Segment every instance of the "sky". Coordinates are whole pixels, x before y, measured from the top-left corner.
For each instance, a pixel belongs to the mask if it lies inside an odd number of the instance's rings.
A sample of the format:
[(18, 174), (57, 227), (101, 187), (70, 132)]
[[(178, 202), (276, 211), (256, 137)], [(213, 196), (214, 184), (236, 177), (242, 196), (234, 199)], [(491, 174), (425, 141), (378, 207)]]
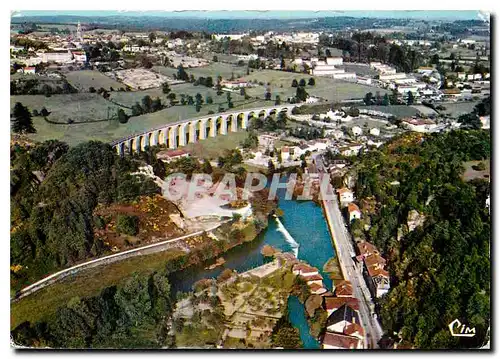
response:
[(114, 16), (118, 15), (135, 16), (157, 16), (183, 18), (206, 18), (213, 19), (222, 18), (226, 19), (235, 18), (258, 18), (269, 19), (310, 18), (338, 16), (364, 17), (379, 18), (400, 18), (462, 20), (478, 19), (478, 11), (464, 10), (458, 11), (454, 10), (450, 11), (438, 10), (391, 11), (387, 10), (377, 11), (363, 11), (359, 10), (335, 11), (227, 11), (121, 11), (100, 10), (96, 11), (89, 10), (79, 11), (74, 10), (70, 11), (34, 11), (22, 10), (18, 12), (14, 12), (13, 16), (43, 16), (66, 15), (89, 16)]

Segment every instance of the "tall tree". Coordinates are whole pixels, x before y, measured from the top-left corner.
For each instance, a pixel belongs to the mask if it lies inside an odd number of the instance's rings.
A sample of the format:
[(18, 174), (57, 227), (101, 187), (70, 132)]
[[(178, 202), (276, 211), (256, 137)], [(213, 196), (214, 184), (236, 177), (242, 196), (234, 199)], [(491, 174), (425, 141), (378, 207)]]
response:
[(27, 107), (26, 107), (19, 102), (17, 102), (14, 107), (13, 114), (12, 126), (12, 130), (16, 133), (21, 133), (19, 134), (28, 133), (36, 133), (36, 129), (34, 128), (30, 112)]

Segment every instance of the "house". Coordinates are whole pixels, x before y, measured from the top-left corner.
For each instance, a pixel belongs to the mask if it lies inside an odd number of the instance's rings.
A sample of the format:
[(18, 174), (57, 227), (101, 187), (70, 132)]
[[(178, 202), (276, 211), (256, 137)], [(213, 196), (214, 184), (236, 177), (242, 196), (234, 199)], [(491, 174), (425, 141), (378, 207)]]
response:
[(388, 292), (390, 288), (390, 278), (388, 272), (384, 269), (381, 261), (382, 257), (378, 256), (372, 256), (365, 258), (365, 265), (369, 279), (367, 282), (370, 290), (375, 297), (380, 297)]
[(349, 203), (348, 206), (349, 221), (351, 222), (355, 219), (360, 219), (361, 217), (361, 213), (358, 206), (357, 205), (353, 203)]
[(351, 129), (352, 133), (356, 136), (360, 136), (361, 135), (363, 131), (362, 131), (361, 127), (357, 126), (353, 126)]
[(36, 68), (34, 67), (24, 67), (23, 69), (23, 73), (26, 74), (34, 74), (32, 75), (36, 74)]
[(283, 146), (281, 149), (281, 157), (282, 161), (288, 161), (290, 158), (290, 148), (287, 146)]
[(340, 66), (338, 65), (343, 65), (343, 58), (341, 57), (327, 57), (326, 59), (326, 63), (329, 65), (335, 65)]
[(352, 191), (349, 189), (344, 187), (336, 190), (339, 197), (339, 202), (340, 200), (341, 204), (348, 203), (352, 202), (354, 199), (354, 195)]
[(306, 281), (308, 285), (317, 284), (323, 286), (323, 277), (319, 274), (314, 274), (316, 275), (311, 275), (307, 276), (301, 275), (301, 278)]
[(322, 285), (315, 283), (311, 283), (313, 284), (309, 285), (310, 290), (311, 294), (313, 294), (320, 295), (325, 293), (326, 291), (327, 293), (326, 287), (325, 289)]
[(221, 84), (222, 86), (227, 88), (230, 89), (235, 89), (249, 87), (252, 85), (248, 82), (243, 80), (236, 80), (234, 81), (222, 81)]
[(353, 297), (324, 297), (324, 301), (323, 306), (329, 316), (334, 312), (345, 305), (350, 306), (353, 310), (358, 311), (359, 311), (359, 302), (357, 298)]
[(73, 57), (72, 53), (68, 50), (61, 50), (59, 51), (53, 51), (47, 52), (37, 53), (37, 56), (41, 58), (43, 62), (47, 63), (48, 62), (52, 62), (64, 64), (66, 63), (70, 63), (73, 61)]
[(72, 54), (75, 61), (75, 62), (80, 63), (86, 63), (87, 61), (86, 53), (83, 51), (73, 51)]
[(452, 88), (454, 89), (445, 89), (441, 92), (443, 92), (443, 97), (446, 99), (452, 100), (456, 100), (463, 96), (460, 90), (461, 89), (456, 88)]
[(334, 79), (351, 80), (356, 80), (357, 76), (356, 73), (349, 73), (345, 72), (343, 73), (334, 73), (333, 76)]
[(362, 341), (358, 338), (352, 336), (344, 335), (336, 333), (332, 333), (326, 332), (321, 339), (322, 349), (363, 349), (363, 345)]
[(335, 333), (326, 332), (322, 337), (321, 340), (322, 349), (363, 349), (363, 341), (356, 337)]
[(338, 297), (352, 297), (353, 295), (353, 290), (352, 285), (350, 281), (343, 280), (338, 283), (335, 287), (335, 295)]
[(487, 116), (480, 116), (479, 118), (481, 122), (482, 126), (481, 128), (484, 129), (490, 129), (490, 117), (489, 115)]
[(372, 128), (371, 130), (370, 128), (370, 132), (369, 130), (370, 135), (375, 136), (379, 136), (380, 134), (380, 130), (377, 128)]
[(359, 313), (357, 310), (355, 310), (348, 305), (344, 305), (338, 309), (331, 314), (328, 318), (326, 324), (327, 331), (332, 332), (340, 333), (344, 333), (345, 328), (349, 325), (354, 323), (356, 324), (360, 324)]
[(429, 75), (433, 73), (434, 69), (433, 67), (419, 67), (417, 70), (418, 73), (421, 74), (425, 75)]
[(371, 78), (358, 76), (357, 79), (357, 83), (366, 85), (370, 85), (372, 84), (372, 80)]
[(157, 153), (156, 157), (166, 163), (182, 158), (187, 157), (191, 156), (189, 155), (191, 154), (181, 149), (174, 149), (176, 150), (161, 151)]
[(315, 268), (303, 263), (300, 263), (293, 266), (293, 270), (292, 270), (295, 275), (299, 275), (305, 277), (311, 277), (317, 275), (319, 275), (318, 269)]
[(401, 123), (402, 126), (412, 131), (423, 133), (430, 132), (434, 131), (437, 127), (437, 124), (433, 121), (429, 119), (404, 119)]
[(371, 255), (379, 255), (380, 253), (376, 247), (372, 244), (368, 242), (365, 241), (357, 243), (360, 258), (357, 260), (362, 260), (367, 257)]

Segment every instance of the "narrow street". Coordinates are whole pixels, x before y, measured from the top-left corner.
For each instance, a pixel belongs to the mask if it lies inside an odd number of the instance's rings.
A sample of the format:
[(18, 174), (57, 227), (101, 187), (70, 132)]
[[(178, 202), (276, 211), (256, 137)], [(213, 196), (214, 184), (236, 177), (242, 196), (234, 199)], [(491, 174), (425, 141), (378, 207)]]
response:
[[(378, 321), (373, 317), (374, 311), (374, 304), (362, 273), (361, 267), (358, 267), (353, 259), (355, 255), (355, 250), (339, 207), (338, 201), (335, 196), (335, 200), (327, 200), (323, 201), (325, 213), (335, 243), (337, 254), (345, 279), (351, 281), (355, 297), (359, 300), (360, 308), (359, 312), (361, 323), (365, 330), (365, 348), (370, 349), (378, 348), (378, 342), (382, 336), (383, 332)], [(323, 162), (322, 156), (319, 154), (313, 157), (316, 167), (319, 172), (326, 172)]]

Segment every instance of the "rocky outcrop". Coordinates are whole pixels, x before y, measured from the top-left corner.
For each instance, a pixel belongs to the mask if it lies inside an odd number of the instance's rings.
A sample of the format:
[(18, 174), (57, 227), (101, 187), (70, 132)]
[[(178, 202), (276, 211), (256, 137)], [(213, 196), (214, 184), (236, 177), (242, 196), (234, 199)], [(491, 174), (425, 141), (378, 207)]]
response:
[(425, 223), (425, 219), (426, 219), (425, 215), (421, 214), (417, 211), (413, 209), (408, 214), (407, 221), (408, 231), (411, 232), (416, 228), (423, 225)]

